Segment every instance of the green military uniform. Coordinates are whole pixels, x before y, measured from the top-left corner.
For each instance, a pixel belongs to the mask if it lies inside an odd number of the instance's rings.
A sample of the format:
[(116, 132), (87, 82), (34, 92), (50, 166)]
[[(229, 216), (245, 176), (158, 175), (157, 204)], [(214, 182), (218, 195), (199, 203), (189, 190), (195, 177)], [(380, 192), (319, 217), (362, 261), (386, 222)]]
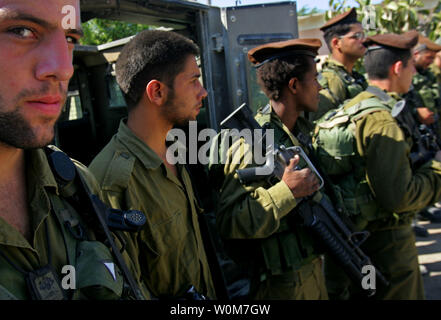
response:
[[(441, 199), (441, 162), (430, 161), (413, 172), (410, 166), (409, 157), (411, 143), (405, 136), (390, 112), (399, 96), (392, 93), (386, 94), (377, 88), (388, 100), (387, 103), (375, 94), (365, 91), (346, 103), (343, 107), (351, 116), (345, 120), (349, 123), (355, 142), (350, 142), (343, 148), (341, 142), (336, 145), (330, 142), (325, 146), (323, 133), (330, 133), (339, 125), (337, 119), (333, 118), (318, 124), (315, 144), (324, 169), (328, 171), (331, 178), (340, 188), (348, 213), (359, 229), (367, 229), (371, 234), (368, 240), (361, 247), (391, 284), (387, 288), (377, 283), (376, 299), (424, 299), (422, 279), (419, 270), (415, 238), (410, 225), (415, 212)], [(349, 282), (332, 262), (325, 262), (329, 295), (334, 298), (347, 298)], [(371, 109), (367, 111), (363, 106), (369, 104)], [(336, 163), (340, 171), (336, 171)]]
[(436, 114), (440, 113), (441, 104), (439, 86), (436, 77), (429, 68), (425, 70), (419, 70), (412, 79), (413, 89), (423, 105), (418, 107), (426, 107)]
[[(115, 270), (113, 275), (104, 263), (113, 261), (110, 251), (101, 242), (94, 241), (94, 236), (91, 232), (84, 228), (84, 224), (77, 212), (60, 194), (60, 188), (55, 179), (47, 160), (45, 153), (42, 149), (25, 151), (27, 193), (30, 217), (30, 226), (32, 233), (31, 243), (15, 228), (0, 217), (0, 299), (32, 299), (26, 284), (26, 279), (30, 272), (51, 265), (57, 277), (61, 280), (67, 274), (62, 274), (63, 266), (70, 265), (75, 268), (76, 290), (68, 290), (67, 298), (78, 299), (117, 299), (122, 296), (123, 284), (123, 279), (118, 267), (114, 264)], [(79, 163), (75, 163), (92, 192), (99, 194), (97, 183), (88, 170)], [(61, 297), (44, 285), (53, 283), (54, 278), (46, 277), (39, 286), (44, 294), (45, 299), (57, 299)], [(87, 232), (87, 240), (78, 240), (73, 236), (80, 230), (81, 226), (83, 231)], [(68, 221), (72, 226), (72, 232), (65, 226)]]
[(132, 209), (143, 211), (147, 217), (147, 223), (140, 232), (133, 237), (128, 246), (139, 246), (140, 263), (142, 276), (153, 295), (159, 297), (172, 297), (183, 296), (190, 287), (194, 286), (197, 291), (211, 298), (215, 297), (210, 271), (199, 228), (198, 217), (202, 213), (196, 200), (188, 173), (182, 165), (177, 165), (179, 178), (174, 175), (165, 165), (158, 155), (134, 134), (127, 126), (124, 119), (120, 124), (119, 130), (109, 143), (97, 156), (91, 163), (90, 168), (99, 181), (104, 200), (113, 207), (128, 210)]
[(343, 64), (329, 57), (324, 63), (321, 71), (319, 74), (319, 82), (323, 89), (320, 92), (320, 97), (319, 106), (317, 112), (310, 113), (309, 116), (310, 120), (317, 120), (327, 112), (332, 109), (335, 109), (347, 99), (351, 99), (366, 89), (368, 85), (363, 75), (353, 70), (352, 74), (347, 71)]
[[(238, 139), (229, 148), (228, 136), (225, 131), (218, 139), (219, 145), (211, 148), (210, 171), (211, 180), (220, 192), (217, 208), (217, 222), (218, 228), (233, 259), (242, 264), (246, 265), (251, 277), (250, 297), (254, 299), (328, 299), (321, 268), (320, 259), (308, 230), (301, 226), (295, 213), (297, 202), (288, 186), (282, 180), (271, 186), (266, 180), (245, 185), (241, 184), (235, 171), (253, 165), (246, 160), (251, 151), (251, 146), (245, 143), (244, 139)], [(301, 145), (295, 136), (299, 131), (309, 135), (310, 126), (306, 119), (299, 118), (294, 129), (294, 133), (289, 131), (269, 105), (257, 113), (255, 117), (261, 126), (268, 122), (270, 129), (274, 129), (275, 143), (287, 146)], [(216, 155), (212, 150), (220, 150)]]

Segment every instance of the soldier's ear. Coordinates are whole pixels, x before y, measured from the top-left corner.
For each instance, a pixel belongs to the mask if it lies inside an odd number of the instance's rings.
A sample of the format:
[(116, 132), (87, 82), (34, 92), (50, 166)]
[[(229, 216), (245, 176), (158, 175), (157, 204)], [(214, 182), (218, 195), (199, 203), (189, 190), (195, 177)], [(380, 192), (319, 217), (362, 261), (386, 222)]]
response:
[(296, 77), (289, 79), (288, 87), (290, 91), (294, 94), (298, 93), (297, 92), (298, 80)]
[(340, 39), (337, 37), (333, 37), (331, 40), (331, 47), (334, 48), (339, 48), (340, 45), (339, 42)]
[(168, 87), (165, 84), (158, 80), (151, 80), (147, 85), (145, 90), (146, 92), (147, 97), (150, 102), (157, 105), (162, 105), (166, 100)]
[(392, 65), (392, 72), (396, 75), (398, 76), (401, 75), (402, 71), (404, 67), (403, 62), (400, 60), (396, 62)]

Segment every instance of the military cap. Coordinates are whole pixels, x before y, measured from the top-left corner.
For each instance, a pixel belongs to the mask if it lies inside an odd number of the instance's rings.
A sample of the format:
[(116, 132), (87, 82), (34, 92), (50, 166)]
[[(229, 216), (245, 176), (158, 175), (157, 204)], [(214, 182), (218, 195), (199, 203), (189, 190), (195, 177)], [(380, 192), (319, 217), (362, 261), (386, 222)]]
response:
[(418, 32), (414, 31), (410, 31), (403, 34), (392, 34), (394, 33), (386, 34), (380, 34), (368, 37), (363, 41), (364, 46), (368, 48), (368, 52), (371, 51), (384, 48), (393, 48), (405, 50), (409, 50), (415, 46), (418, 41)]
[(437, 51), (435, 52), (441, 51), (441, 45), (437, 44), (437, 43), (432, 41), (428, 38), (424, 36), (420, 35), (419, 34), (418, 44), (414, 51), (417, 52), (425, 50)]
[(248, 59), (256, 66), (254, 67), (259, 67), (264, 64), (275, 59), (296, 55), (307, 55), (312, 57), (316, 57), (318, 53), (318, 49), (322, 46), (320, 39), (312, 38), (306, 38), (304, 39), (293, 39), (285, 41), (269, 43), (256, 47), (252, 49), (248, 52)]
[(356, 10), (357, 9), (353, 8), (352, 9), (342, 14), (336, 16), (327, 21), (320, 29), (320, 30), (324, 32), (327, 28), (340, 24), (347, 24), (358, 23)]

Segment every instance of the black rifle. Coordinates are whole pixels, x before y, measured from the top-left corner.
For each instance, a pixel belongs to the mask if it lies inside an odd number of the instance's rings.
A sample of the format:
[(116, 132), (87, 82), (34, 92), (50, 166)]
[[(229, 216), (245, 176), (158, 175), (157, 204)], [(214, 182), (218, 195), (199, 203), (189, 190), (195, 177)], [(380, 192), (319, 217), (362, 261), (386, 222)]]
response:
[[(142, 212), (134, 210), (126, 211), (111, 209), (99, 199), (96, 195), (92, 194), (87, 184), (70, 158), (65, 153), (47, 148), (45, 150), (52, 171), (61, 189), (65, 188), (65, 198), (77, 211), (90, 228), (94, 231), (99, 241), (109, 244), (113, 255), (122, 272), (124, 277), (128, 283), (134, 297), (138, 300), (145, 300), (136, 282), (128, 268), (115, 242), (112, 234), (110, 228), (114, 231), (120, 230), (127, 231), (137, 231), (143, 226), (146, 221), (145, 215)], [(68, 188), (71, 183), (75, 183), (75, 188)]]
[(411, 168), (416, 169), (428, 161), (432, 160), (441, 148), (441, 143), (436, 132), (438, 119), (435, 119), (435, 124), (430, 125), (420, 124), (416, 117), (412, 112), (420, 103), (413, 90), (411, 90), (404, 96), (404, 100), (398, 102), (392, 111), (392, 116), (396, 119), (398, 124), (403, 131), (406, 137), (410, 137), (413, 142), (410, 155)]
[[(364, 275), (362, 271), (364, 266), (373, 265), (369, 257), (361, 250), (360, 245), (370, 236), (368, 231), (355, 232), (345, 223), (325, 196), (315, 195), (303, 198), (294, 210), (299, 213), (305, 226), (309, 227), (316, 236), (320, 239), (322, 244), (353, 281), (361, 286)], [(300, 146), (291, 147), (279, 146), (274, 144), (271, 151), (267, 155), (266, 162), (264, 166), (240, 169), (236, 171), (242, 184), (265, 179), (271, 183), (281, 180), (285, 169), (291, 159), (297, 154), (304, 160), (309, 168), (318, 178), (323, 186), (325, 181)], [(253, 117), (252, 110), (244, 103), (225, 119), (221, 122), (221, 126), (230, 129), (238, 129), (264, 130)], [(390, 285), (376, 267), (375, 269), (377, 278), (385, 285)], [(267, 145), (265, 133), (261, 141), (252, 141), (263, 146)], [(368, 289), (366, 293), (370, 296), (375, 294), (375, 289)]]

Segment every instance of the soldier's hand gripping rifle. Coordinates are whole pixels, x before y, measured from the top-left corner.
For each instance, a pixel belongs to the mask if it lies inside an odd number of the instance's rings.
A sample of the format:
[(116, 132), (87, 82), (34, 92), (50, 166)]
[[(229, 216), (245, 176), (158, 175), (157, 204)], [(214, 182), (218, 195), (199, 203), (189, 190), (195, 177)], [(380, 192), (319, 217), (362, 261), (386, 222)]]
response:
[[(345, 223), (325, 196), (320, 193), (315, 193), (314, 195), (301, 199), (295, 210), (302, 218), (304, 224), (312, 230), (329, 253), (356, 284), (362, 287), (362, 280), (365, 275), (362, 271), (364, 266), (373, 266), (369, 257), (360, 249), (360, 245), (366, 240), (369, 235), (368, 231), (355, 232)], [(301, 147), (297, 146), (292, 147), (278, 146), (274, 144), (267, 154), (266, 162), (264, 166), (241, 169), (236, 171), (242, 184), (265, 179), (272, 184), (281, 180), (285, 169), (289, 164), (290, 159), (297, 155), (304, 160), (309, 169), (316, 175), (320, 182), (320, 188), (324, 186), (325, 181)], [(221, 122), (221, 126), (228, 129), (238, 129), (264, 130), (253, 117), (252, 112), (246, 104), (242, 105)], [(376, 276), (385, 286), (389, 284), (382, 274), (375, 268)], [(262, 141), (253, 141), (266, 147), (266, 134), (262, 134)], [(374, 288), (365, 290), (369, 296), (375, 294)]]

